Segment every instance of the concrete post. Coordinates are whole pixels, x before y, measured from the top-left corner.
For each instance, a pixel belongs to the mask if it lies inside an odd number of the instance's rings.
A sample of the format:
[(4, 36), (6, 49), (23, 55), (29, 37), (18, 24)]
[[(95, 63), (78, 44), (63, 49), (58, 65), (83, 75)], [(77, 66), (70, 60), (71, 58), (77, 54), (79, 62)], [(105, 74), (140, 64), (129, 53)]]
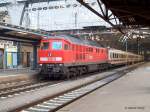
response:
[(37, 67), (37, 46), (35, 45), (33, 45), (33, 65), (32, 69), (36, 69)]

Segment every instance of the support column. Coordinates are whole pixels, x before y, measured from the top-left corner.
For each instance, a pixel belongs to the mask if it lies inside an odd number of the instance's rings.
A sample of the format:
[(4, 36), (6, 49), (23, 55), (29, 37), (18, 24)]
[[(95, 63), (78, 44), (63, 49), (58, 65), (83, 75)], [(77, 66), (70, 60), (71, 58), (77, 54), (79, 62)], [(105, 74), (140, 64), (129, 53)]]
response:
[(147, 50), (148, 49), (144, 48), (144, 61), (148, 61), (148, 57)]
[(18, 57), (17, 61), (17, 65), (18, 67), (21, 63), (21, 46), (20, 42), (17, 42), (17, 59)]
[(7, 54), (6, 49), (6, 45), (4, 43), (4, 59), (3, 63), (4, 67), (3, 65), (4, 70), (7, 69)]
[(33, 44), (33, 64), (32, 69), (36, 69), (37, 67), (37, 46)]

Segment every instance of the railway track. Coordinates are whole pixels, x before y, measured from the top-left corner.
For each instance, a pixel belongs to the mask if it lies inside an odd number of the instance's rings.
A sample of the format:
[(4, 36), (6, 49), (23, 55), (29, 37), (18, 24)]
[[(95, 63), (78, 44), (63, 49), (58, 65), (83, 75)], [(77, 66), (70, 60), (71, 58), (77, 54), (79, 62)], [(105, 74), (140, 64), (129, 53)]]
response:
[(34, 91), (37, 89), (39, 89), (43, 87), (57, 83), (58, 81), (45, 82), (41, 82), (33, 81), (29, 80), (31, 81), (22, 81), (18, 83), (16, 82), (10, 82), (9, 84), (9, 82), (5, 84), (1, 84), (4, 86), (7, 86), (8, 84), (8, 87), (4, 87), (0, 89), (0, 100), (12, 97), (18, 95), (22, 94), (22, 93)]
[[(0, 83), (0, 100), (13, 97), (14, 96), (16, 96), (26, 92), (31, 92), (41, 88), (44, 87), (54, 84), (61, 82), (63, 81), (59, 80), (61, 81), (52, 81), (50, 82), (46, 81), (40, 82), (36, 80), (23, 80), (19, 81), (15, 81), (9, 82)], [(90, 76), (88, 75), (86, 76), (79, 76), (78, 78), (84, 78)], [(77, 78), (73, 77), (75, 78), (70, 79), (72, 80), (76, 80)], [(95, 73), (91, 73), (89, 74), (93, 74)]]
[(118, 79), (125, 75), (126, 73), (130, 71), (130, 69), (128, 70), (124, 70), (111, 75), (101, 79), (93, 82), (89, 84), (85, 85), (70, 91), (59, 95), (59, 96), (54, 97), (47, 100), (45, 100), (41, 102), (41, 101), (33, 105), (29, 105), (31, 106), (22, 110), (19, 110), (19, 112), (53, 112), (57, 110), (74, 101), (92, 92), (97, 89), (102, 87), (112, 82), (113, 81)]
[(19, 87), (23, 85), (33, 84), (37, 81), (33, 80), (23, 80), (21, 81), (17, 81), (9, 82), (5, 82), (0, 84), (0, 91), (4, 91), (8, 89), (10, 89), (13, 88), (11, 89)]

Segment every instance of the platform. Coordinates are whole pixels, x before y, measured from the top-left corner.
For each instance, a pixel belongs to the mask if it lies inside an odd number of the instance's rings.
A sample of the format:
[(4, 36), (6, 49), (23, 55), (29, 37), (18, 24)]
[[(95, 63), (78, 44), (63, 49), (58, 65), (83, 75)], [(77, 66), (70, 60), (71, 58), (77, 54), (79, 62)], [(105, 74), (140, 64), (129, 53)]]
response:
[(100, 88), (92, 93), (87, 95), (76, 101), (57, 111), (58, 112), (150, 112), (150, 67), (150, 63), (146, 63), (139, 68), (129, 73), (125, 76), (109, 84), (104, 87)]
[(24, 80), (32, 78), (34, 78), (36, 75), (37, 74), (40, 72), (37, 70), (32, 70), (29, 68), (21, 68), (19, 69), (7, 69), (3, 70), (5, 69), (1, 70), (0, 71), (0, 83), (3, 82), (18, 80)]

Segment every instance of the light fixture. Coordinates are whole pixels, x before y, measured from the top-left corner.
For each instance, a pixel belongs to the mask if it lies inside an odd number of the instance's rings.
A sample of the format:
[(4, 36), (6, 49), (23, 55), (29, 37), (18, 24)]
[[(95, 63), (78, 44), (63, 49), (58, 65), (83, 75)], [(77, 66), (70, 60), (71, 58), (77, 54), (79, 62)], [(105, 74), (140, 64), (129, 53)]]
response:
[(17, 32), (17, 33), (25, 35), (28, 33), (25, 32)]

